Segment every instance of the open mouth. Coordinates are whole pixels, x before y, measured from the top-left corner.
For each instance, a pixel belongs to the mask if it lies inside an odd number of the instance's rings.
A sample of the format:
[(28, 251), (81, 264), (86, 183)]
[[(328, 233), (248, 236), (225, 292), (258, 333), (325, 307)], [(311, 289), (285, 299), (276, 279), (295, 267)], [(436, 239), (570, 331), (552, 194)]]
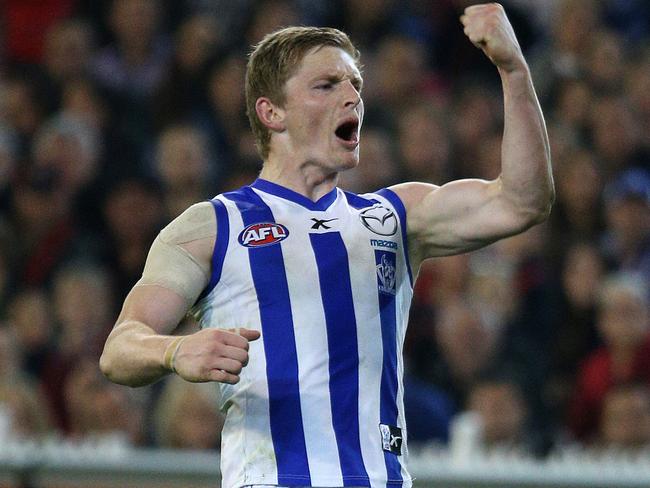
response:
[(352, 118), (346, 120), (336, 128), (335, 135), (340, 139), (346, 142), (351, 143), (358, 143), (358, 135), (359, 123), (358, 119)]

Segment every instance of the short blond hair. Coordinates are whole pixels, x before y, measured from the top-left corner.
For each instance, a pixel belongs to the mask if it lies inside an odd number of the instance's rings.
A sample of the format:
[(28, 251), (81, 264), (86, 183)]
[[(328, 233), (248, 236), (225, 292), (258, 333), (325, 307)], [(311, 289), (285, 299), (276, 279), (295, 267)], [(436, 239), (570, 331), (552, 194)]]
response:
[(359, 52), (345, 33), (337, 29), (324, 27), (287, 27), (266, 35), (254, 48), (249, 57), (246, 73), (245, 89), (247, 114), (256, 142), (259, 153), (264, 160), (269, 156), (271, 133), (267, 127), (262, 123), (257, 115), (256, 106), (257, 99), (263, 96), (267, 97), (275, 104), (283, 106), (286, 100), (284, 89), (286, 81), (295, 73), (305, 55), (313, 48), (321, 46), (331, 46), (341, 48), (353, 58), (358, 67), (360, 56)]

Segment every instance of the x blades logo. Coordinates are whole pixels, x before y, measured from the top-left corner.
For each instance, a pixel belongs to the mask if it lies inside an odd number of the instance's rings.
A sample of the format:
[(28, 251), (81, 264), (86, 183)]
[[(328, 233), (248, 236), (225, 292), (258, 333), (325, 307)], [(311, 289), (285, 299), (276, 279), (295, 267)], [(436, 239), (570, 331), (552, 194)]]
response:
[(273, 223), (256, 223), (248, 226), (238, 235), (238, 240), (241, 245), (249, 248), (254, 247), (262, 247), (278, 243), (287, 238), (289, 234), (289, 232), (287, 228), (281, 224)]
[(318, 230), (322, 228), (323, 229), (330, 229), (331, 227), (328, 223), (339, 219), (335, 218), (329, 219), (323, 219), (311, 218), (311, 219), (314, 223), (311, 227), (311, 229)]

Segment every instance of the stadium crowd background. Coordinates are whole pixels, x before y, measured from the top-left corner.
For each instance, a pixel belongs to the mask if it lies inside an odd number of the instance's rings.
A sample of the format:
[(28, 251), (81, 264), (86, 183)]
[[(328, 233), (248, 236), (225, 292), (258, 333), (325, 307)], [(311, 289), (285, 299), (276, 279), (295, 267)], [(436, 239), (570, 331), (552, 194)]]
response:
[[(252, 181), (260, 167), (244, 112), (243, 79), (248, 48), (275, 27), (293, 24), (332, 25), (347, 31), (363, 53), (366, 110), (360, 168), (344, 176), (343, 186), (361, 193), (409, 179), (441, 184), (459, 177), (495, 178), (499, 171), (502, 105), (497, 71), (464, 36), (458, 17), (468, 0), (181, 0), (3, 0), (0, 13), (0, 439), (54, 436), (72, 440), (107, 438), (126, 445), (218, 449), (221, 420), (213, 384), (192, 385), (173, 378), (136, 390), (111, 384), (98, 372), (98, 356), (126, 293), (139, 277), (150, 243), (161, 228), (192, 203)], [(405, 392), (411, 444), (448, 441), (453, 419), (470, 410), (481, 418), (484, 447), (541, 455), (567, 443), (637, 449), (650, 444), (650, 4), (643, 0), (503, 0), (529, 62), (548, 123), (558, 198), (548, 223), (474, 253), (426, 262), (419, 275), (406, 345)], [(190, 319), (181, 330), (195, 327)]]

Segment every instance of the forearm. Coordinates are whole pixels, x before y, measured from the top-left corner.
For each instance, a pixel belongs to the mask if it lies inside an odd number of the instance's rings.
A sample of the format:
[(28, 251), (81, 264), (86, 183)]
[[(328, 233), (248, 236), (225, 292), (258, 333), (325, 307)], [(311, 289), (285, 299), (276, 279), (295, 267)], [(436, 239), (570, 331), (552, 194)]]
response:
[(169, 361), (165, 354), (169, 347), (173, 347), (177, 337), (158, 334), (144, 323), (136, 321), (126, 321), (116, 326), (107, 339), (100, 361), (100, 367), (105, 376), (113, 382), (134, 387), (150, 384), (158, 380), (170, 372)]
[(498, 69), (502, 80), (504, 99), (504, 131), (502, 145), (502, 165), (500, 177), (504, 196), (518, 209), (535, 223), (543, 220), (547, 217), (554, 198), (554, 190), (549, 143), (542, 111), (537, 99), (528, 67), (523, 64), (510, 70)]

